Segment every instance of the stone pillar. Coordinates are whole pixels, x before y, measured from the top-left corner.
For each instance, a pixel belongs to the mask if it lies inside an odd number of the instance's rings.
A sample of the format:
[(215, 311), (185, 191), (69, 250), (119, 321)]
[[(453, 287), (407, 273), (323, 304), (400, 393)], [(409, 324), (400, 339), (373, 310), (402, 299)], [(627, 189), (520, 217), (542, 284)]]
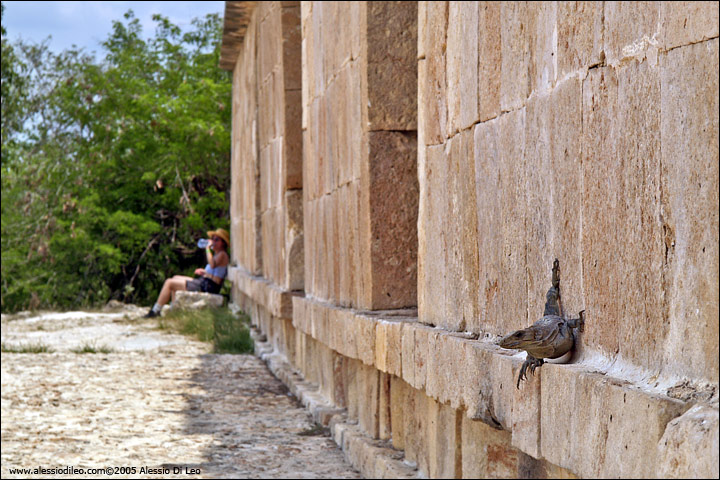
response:
[[(304, 188), (306, 293), (338, 305), (369, 309), (397, 308), (416, 305), (416, 231), (417, 209), (416, 148), (416, 37), (417, 5), (410, 2), (305, 2), (303, 6), (303, 92), (305, 149), (303, 175), (307, 180)], [(343, 30), (334, 25), (348, 25)]]

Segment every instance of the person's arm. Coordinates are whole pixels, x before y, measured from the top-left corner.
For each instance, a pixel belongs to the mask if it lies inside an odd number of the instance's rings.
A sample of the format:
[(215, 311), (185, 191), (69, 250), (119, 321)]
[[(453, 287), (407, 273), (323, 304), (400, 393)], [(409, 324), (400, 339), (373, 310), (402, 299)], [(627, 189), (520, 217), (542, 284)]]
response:
[(211, 250), (209, 246), (206, 249), (206, 256), (207, 262), (210, 266), (211, 268), (215, 268), (216, 264), (216, 263)]

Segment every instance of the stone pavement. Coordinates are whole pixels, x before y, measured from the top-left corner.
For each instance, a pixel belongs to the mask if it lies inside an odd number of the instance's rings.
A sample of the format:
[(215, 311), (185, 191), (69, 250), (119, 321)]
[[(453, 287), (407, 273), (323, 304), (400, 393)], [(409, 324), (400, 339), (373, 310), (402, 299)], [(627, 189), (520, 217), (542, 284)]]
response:
[[(80, 312), (39, 316), (4, 316), (2, 320), (2, 342), (6, 347), (39, 342), (52, 347), (53, 353), (2, 353), (2, 478), (65, 477), (69, 475), (10, 473), (15, 468), (113, 468), (113, 476), (129, 478), (360, 478), (331, 439), (316, 429), (310, 415), (269, 371), (263, 362), (251, 355), (211, 355), (209, 345), (155, 329), (156, 322), (137, 318), (145, 311), (131, 309), (123, 312), (102, 314)], [(112, 353), (81, 354), (70, 351), (86, 344), (111, 347)], [(87, 471), (71, 477), (107, 477), (111, 475)]]

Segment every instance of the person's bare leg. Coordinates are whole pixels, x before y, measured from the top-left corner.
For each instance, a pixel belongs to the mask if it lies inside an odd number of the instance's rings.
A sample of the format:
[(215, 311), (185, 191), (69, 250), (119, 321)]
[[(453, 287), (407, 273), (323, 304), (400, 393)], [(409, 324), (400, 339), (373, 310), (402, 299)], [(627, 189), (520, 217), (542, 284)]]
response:
[(161, 306), (166, 304), (170, 301), (171, 297), (174, 298), (174, 292), (184, 290), (186, 290), (186, 280), (179, 278), (174, 277), (165, 281), (157, 302)]

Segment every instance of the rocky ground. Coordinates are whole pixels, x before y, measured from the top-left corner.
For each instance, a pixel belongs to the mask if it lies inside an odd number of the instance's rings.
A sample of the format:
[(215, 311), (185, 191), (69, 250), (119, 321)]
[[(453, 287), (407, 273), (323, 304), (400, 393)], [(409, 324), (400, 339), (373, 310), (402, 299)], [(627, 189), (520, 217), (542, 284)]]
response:
[[(3, 350), (30, 344), (44, 344), (53, 350), (49, 353), (2, 353), (2, 446), (2, 478), (122, 477), (143, 478), (361, 478), (349, 465), (333, 441), (314, 425), (308, 414), (256, 356), (210, 354), (210, 345), (157, 329), (155, 321), (144, 321), (139, 316), (146, 311), (128, 306), (124, 311), (98, 313), (76, 312), (56, 314), (2, 316)], [(41, 474), (14, 471), (20, 468), (33, 469), (59, 469)], [(85, 346), (110, 353), (74, 353)], [(76, 469), (75, 475), (67, 475), (66, 466)], [(104, 472), (88, 470), (102, 468)]]

